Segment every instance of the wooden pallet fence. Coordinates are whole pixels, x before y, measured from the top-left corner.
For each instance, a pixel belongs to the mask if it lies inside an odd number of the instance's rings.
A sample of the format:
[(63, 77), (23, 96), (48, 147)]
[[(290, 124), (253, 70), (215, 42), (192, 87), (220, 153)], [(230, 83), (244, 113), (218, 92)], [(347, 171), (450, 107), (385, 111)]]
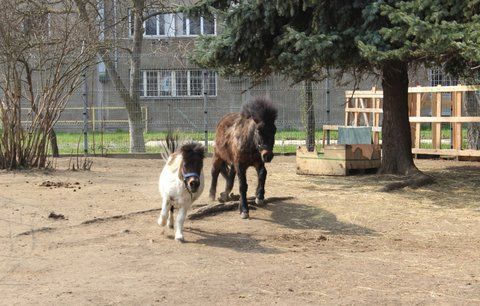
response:
[[(480, 91), (480, 85), (457, 85), (459, 86), (409, 87), (409, 114), (412, 136), (412, 154), (418, 154), (458, 156), (480, 156), (480, 150), (468, 150), (462, 149), (463, 136), (462, 131), (462, 124), (467, 123), (480, 122), (480, 116), (475, 117), (462, 115), (462, 110), (464, 106), (465, 96), (468, 92)], [(380, 139), (382, 115), (383, 91), (379, 91), (374, 87), (368, 91), (345, 91), (345, 126), (367, 126), (372, 127), (374, 144), (380, 144)], [(442, 124), (449, 124), (451, 128), (451, 138), (449, 149), (442, 145)], [(431, 138), (422, 140), (421, 124), (429, 124), (431, 128)], [(323, 130), (336, 130), (339, 126), (326, 125)], [(431, 148), (422, 148), (422, 143), (431, 143)]]

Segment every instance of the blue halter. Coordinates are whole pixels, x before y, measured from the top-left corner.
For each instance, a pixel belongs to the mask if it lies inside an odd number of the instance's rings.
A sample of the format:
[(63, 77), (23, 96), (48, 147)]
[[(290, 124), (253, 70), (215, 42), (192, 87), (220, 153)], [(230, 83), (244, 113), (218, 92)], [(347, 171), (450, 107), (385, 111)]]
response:
[(200, 176), (199, 174), (193, 172), (184, 174), (183, 175), (184, 180), (186, 180), (191, 177), (194, 177), (199, 178)]

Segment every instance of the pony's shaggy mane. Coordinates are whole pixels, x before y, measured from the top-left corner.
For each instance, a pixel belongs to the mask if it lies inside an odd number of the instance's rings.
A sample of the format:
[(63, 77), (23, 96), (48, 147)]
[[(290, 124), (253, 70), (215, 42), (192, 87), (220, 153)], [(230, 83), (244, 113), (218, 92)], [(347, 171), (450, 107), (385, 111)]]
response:
[(191, 142), (184, 144), (180, 147), (180, 151), (184, 160), (189, 160), (194, 157), (200, 158), (203, 160), (205, 156), (205, 150), (203, 145), (199, 143), (195, 142)]
[(241, 116), (245, 118), (253, 118), (256, 122), (260, 122), (273, 123), (277, 118), (278, 113), (277, 108), (273, 105), (272, 101), (266, 98), (261, 97), (257, 97), (243, 105), (241, 111)]

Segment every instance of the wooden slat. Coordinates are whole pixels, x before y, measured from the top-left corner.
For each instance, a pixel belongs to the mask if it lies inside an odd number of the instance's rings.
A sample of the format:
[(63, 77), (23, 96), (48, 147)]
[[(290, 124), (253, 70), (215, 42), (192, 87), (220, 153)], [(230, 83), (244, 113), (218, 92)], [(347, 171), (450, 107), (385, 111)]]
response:
[(442, 86), (422, 87), (424, 86), (409, 87), (408, 92), (411, 93), (443, 93), (458, 92), (475, 91), (479, 91), (480, 89), (480, 85), (458, 85), (456, 86)]
[[(374, 98), (374, 105), (375, 109), (381, 110), (381, 112), (375, 112), (374, 117), (374, 125), (373, 123), (374, 128), (379, 128), (380, 124), (380, 113), (383, 113), (383, 111), (380, 106), (380, 101), (382, 100), (378, 98)], [(374, 144), (378, 145), (379, 144), (380, 136), (380, 131), (374, 131), (373, 139), (374, 143)]]
[[(409, 116), (414, 116), (415, 114), (415, 106), (416, 108), (415, 96), (413, 95), (408, 95), (408, 108)], [(416, 124), (414, 123), (410, 123), (410, 133), (412, 146), (415, 146), (416, 138)]]
[[(362, 112), (362, 113), (364, 120), (365, 124), (367, 127), (370, 126), (369, 119), (366, 112)], [(364, 100), (365, 99), (361, 98), (359, 100), (361, 108), (361, 109), (365, 109), (366, 108), (365, 105)]]
[[(358, 126), (359, 120), (359, 114), (358, 112), (354, 112), (353, 114), (354, 116), (354, 120), (353, 124), (354, 126)], [(356, 98), (354, 100), (354, 107), (357, 108), (358, 108), (358, 100), (360, 99)]]
[[(480, 91), (480, 85), (459, 85), (455, 86), (439, 86), (425, 87), (421, 86), (411, 87), (408, 88), (408, 93), (442, 93), (461, 92), (476, 91)], [(346, 91), (345, 96), (349, 98), (355, 98), (359, 97), (366, 98), (383, 98), (383, 91), (376, 91), (376, 92), (361, 90), (363, 91)]]
[[(458, 150), (462, 148), (462, 124), (459, 122), (454, 122), (453, 125), (453, 131), (452, 129), (453, 135), (453, 149), (457, 149)], [(453, 114), (456, 118), (460, 118), (462, 114), (462, 92), (457, 92), (453, 94), (452, 105)], [(469, 117), (465, 117), (461, 119), (464, 119)]]
[(360, 97), (365, 98), (383, 98), (383, 92), (381, 91), (379, 91), (375, 93), (373, 93), (369, 91), (355, 91), (355, 92), (352, 96), (352, 92), (346, 91), (345, 97), (348, 99), (352, 98), (356, 98)]
[[(349, 112), (345, 112), (345, 125), (347, 125), (348, 126), (350, 122), (349, 121), (349, 117), (350, 113)], [(351, 99), (347, 98), (346, 101), (345, 106), (346, 104), (346, 108), (347, 108), (351, 107), (349, 106), (351, 102)]]
[(480, 150), (466, 150), (444, 149), (423, 149), (413, 148), (412, 151), (413, 154), (437, 155), (454, 156), (479, 157), (480, 157)]
[[(341, 125), (323, 125), (323, 130), (325, 131), (329, 130), (330, 131), (338, 131), (339, 126), (340, 127), (345, 127)], [(381, 132), (382, 128), (380, 127), (371, 127), (373, 132)]]
[(435, 124), (436, 123), (471, 123), (480, 122), (480, 116), (476, 116), (478, 117), (409, 117), (410, 122), (421, 123), (429, 123), (431, 122)]
[[(415, 140), (413, 143), (415, 148), (420, 148), (421, 136), (421, 124), (419, 123), (415, 123)], [(415, 116), (420, 117), (421, 113), (421, 93), (417, 93), (416, 95), (415, 93)]]
[[(441, 122), (431, 120), (432, 124), (432, 144), (433, 148), (438, 149), (442, 148), (441, 147)], [(431, 113), (432, 111), (432, 118), (429, 119), (436, 119), (441, 118), (441, 104), (442, 94), (440, 93), (435, 93), (435, 98), (432, 102), (431, 108), (432, 107)]]
[[(368, 113), (383, 113), (383, 110), (379, 108), (352, 108), (348, 107), (344, 110), (347, 112), (351, 112)], [(376, 100), (378, 100), (377, 98)]]

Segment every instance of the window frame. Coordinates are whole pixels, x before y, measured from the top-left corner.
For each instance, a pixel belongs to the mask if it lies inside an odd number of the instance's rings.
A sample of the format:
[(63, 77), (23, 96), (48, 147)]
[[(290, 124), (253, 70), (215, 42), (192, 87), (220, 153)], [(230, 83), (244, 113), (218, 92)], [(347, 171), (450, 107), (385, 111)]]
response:
[(440, 67), (436, 67), (432, 68), (428, 68), (428, 80), (429, 84), (431, 87), (440, 86), (455, 86), (459, 84), (459, 80), (449, 75)]
[[(182, 17), (185, 18), (186, 23), (185, 32), (187, 33), (177, 35), (175, 30), (175, 36), (178, 37), (197, 37), (202, 35), (209, 36), (216, 36), (217, 34), (217, 20), (214, 16), (213, 18), (213, 27), (214, 33), (212, 34), (204, 34), (204, 18), (206, 17), (200, 16), (200, 34), (191, 34), (190, 27), (190, 17), (185, 17), (185, 15)], [(176, 18), (179, 14), (175, 14)]]
[[(141, 86), (140, 93), (140, 98), (149, 100), (154, 99), (177, 98), (187, 98), (192, 99), (199, 98), (203, 97), (203, 82), (199, 95), (192, 95), (192, 71), (198, 71), (203, 75), (203, 70), (196, 69), (180, 70), (156, 69), (142, 69), (140, 74), (141, 78), (140, 82)], [(186, 95), (178, 95), (177, 84), (177, 72), (186, 72)], [(155, 72), (156, 74), (157, 84), (156, 95), (152, 96), (148, 94), (148, 78), (149, 72)], [(170, 95), (161, 95), (162, 81), (163, 77), (162, 72), (166, 74), (170, 73), (171, 82), (170, 85)], [(210, 88), (207, 89), (207, 96), (212, 97), (217, 97), (218, 93), (218, 74), (213, 69), (208, 71), (212, 73), (214, 80), (212, 83), (215, 87), (213, 91), (211, 91), (215, 94), (210, 94)], [(207, 81), (207, 87), (209, 84)]]
[[(147, 19), (143, 23), (143, 27), (144, 31), (143, 36), (146, 39), (173, 38), (172, 37), (182, 38), (189, 37), (197, 37), (202, 35), (209, 36), (217, 36), (217, 18), (213, 16), (213, 34), (205, 34), (205, 27), (204, 16), (200, 16), (200, 34), (190, 34), (190, 17), (181, 16), (180, 14), (172, 13), (161, 13), (150, 18), (155, 18), (156, 34), (152, 35), (150, 34), (146, 34), (146, 27)], [(177, 34), (177, 25), (176, 18), (186, 18), (185, 34)], [(129, 38), (133, 38), (133, 17), (131, 13), (131, 8), (128, 11), (128, 34)], [(163, 17), (162, 20), (164, 28), (164, 34), (158, 34), (160, 31), (160, 23), (161, 25), (160, 17)], [(183, 26), (183, 19), (182, 21), (182, 28)]]

